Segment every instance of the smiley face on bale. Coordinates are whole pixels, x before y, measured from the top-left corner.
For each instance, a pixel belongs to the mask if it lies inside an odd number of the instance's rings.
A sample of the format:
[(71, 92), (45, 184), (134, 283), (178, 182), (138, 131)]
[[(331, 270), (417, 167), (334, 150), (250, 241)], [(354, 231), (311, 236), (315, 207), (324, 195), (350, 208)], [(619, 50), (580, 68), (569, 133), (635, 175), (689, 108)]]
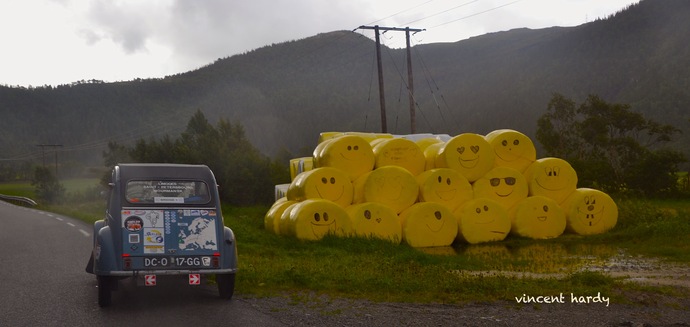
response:
[(373, 150), (375, 158), (375, 168), (387, 166), (396, 166), (404, 168), (410, 172), (414, 177), (424, 171), (425, 165), (425, 160), (423, 152), (419, 146), (414, 142), (410, 140), (401, 138), (394, 138), (392, 139), (384, 139), (373, 145)]
[(383, 204), (392, 209), (396, 214), (401, 212), (416, 202), (419, 192), (419, 188), (414, 176), (407, 170), (401, 167), (395, 166), (383, 166), (363, 175), (354, 182), (355, 190), (354, 203), (375, 202)]
[(577, 188), (577, 173), (568, 162), (562, 159), (550, 157), (536, 160), (525, 172), (525, 176), (528, 182), (529, 188), (529, 195), (540, 195), (548, 197), (560, 204)]
[(444, 205), (452, 211), (473, 198), (473, 192), (471, 184), (465, 177), (455, 170), (448, 168), (438, 168), (426, 171), (416, 177), (417, 182), (419, 186), (419, 202), (436, 202)]
[(510, 210), (515, 204), (528, 197), (528, 186), (527, 181), (523, 175), (515, 169), (508, 167), (495, 167), (481, 178), (474, 182), (473, 186), (474, 196), (476, 198), (484, 197), (494, 200), (503, 206), (506, 210)]
[(401, 224), (397, 215), (392, 209), (382, 204), (373, 202), (366, 202), (364, 203), (351, 205), (345, 209), (348, 214), (353, 225), (353, 232), (356, 236), (368, 238), (377, 238), (387, 240), (396, 244), (400, 244), (402, 237), (402, 229)]
[(288, 234), (296, 237), (302, 240), (319, 240), (329, 234), (344, 237), (352, 234), (352, 224), (350, 218), (342, 207), (330, 201), (322, 199), (309, 199), (289, 207), (290, 211), (285, 213), (288, 217)]
[(364, 138), (354, 135), (343, 135), (327, 141), (319, 151), (315, 160), (320, 167), (331, 167), (341, 169), (350, 175), (351, 181), (365, 173), (372, 170), (375, 162), (374, 153), (370, 144)]
[(402, 227), (403, 240), (412, 247), (431, 247), (448, 246), (452, 244), (457, 234), (458, 229), (456, 220), (452, 212), (446, 207), (438, 203), (430, 202), (421, 202), (413, 205), (400, 214), (400, 219)]
[(487, 198), (477, 198), (468, 202), (454, 212), (458, 222), (458, 239), (471, 244), (475, 244), (487, 242), (500, 241), (506, 238), (511, 228), (511, 223), (508, 212), (502, 205), (495, 201)]
[(486, 135), (485, 137), (492, 147), (496, 155), (495, 166), (502, 167), (508, 167), (513, 168), (522, 173), (536, 160), (536, 150), (534, 145), (530, 138), (523, 134), (517, 131), (509, 129), (496, 130)]
[(567, 219), (567, 230), (582, 235), (589, 235), (602, 233), (607, 231), (616, 226), (618, 215), (618, 210), (617, 206), (611, 197), (607, 194), (599, 190), (586, 188), (579, 188), (573, 192), (563, 204)]
[(454, 137), (449, 140), (441, 147), (436, 155), (435, 162), (435, 167), (440, 168), (449, 168), (457, 170), (471, 182), (475, 181), (481, 177), (494, 167), (495, 154), (491, 146), (482, 135), (470, 133), (465, 133)]
[(306, 172), (300, 173), (292, 182), (288, 188), (287, 195), (287, 200), (298, 201), (303, 201), (307, 199), (321, 198), (332, 201), (342, 207), (346, 207), (352, 203), (354, 190), (349, 175), (343, 171), (339, 169), (331, 167), (320, 167)]
[(515, 207), (511, 216), (512, 222), (511, 232), (519, 236), (537, 239), (545, 239), (558, 237), (563, 233), (566, 227), (566, 218), (565, 211), (552, 199), (542, 196), (531, 196), (519, 202)]

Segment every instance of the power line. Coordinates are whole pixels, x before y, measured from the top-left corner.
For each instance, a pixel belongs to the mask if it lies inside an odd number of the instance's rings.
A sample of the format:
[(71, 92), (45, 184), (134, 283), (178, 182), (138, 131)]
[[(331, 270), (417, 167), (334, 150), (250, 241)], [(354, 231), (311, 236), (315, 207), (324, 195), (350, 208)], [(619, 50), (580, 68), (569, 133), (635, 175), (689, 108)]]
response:
[(402, 25), (406, 25), (414, 23), (423, 20), (451, 11), (470, 4), (480, 1), (478, 0), (473, 0), (466, 3), (459, 5), (455, 7), (444, 10), (428, 16), (420, 18), (410, 22), (408, 22)]
[[(410, 8), (400, 11), (396, 13), (380, 19), (374, 21), (366, 24), (364, 25), (370, 25), (398, 15), (405, 12), (415, 9), (432, 2), (436, 0), (430, 0)], [(406, 25), (408, 24), (403, 24)]]
[(523, 0), (517, 0), (512, 2), (485, 10), (480, 12), (476, 13), (456, 19), (443, 23), (433, 26), (428, 29), (430, 29), (438, 27), (452, 23), (465, 19), (473, 17), (482, 14), (495, 10), (514, 4)]

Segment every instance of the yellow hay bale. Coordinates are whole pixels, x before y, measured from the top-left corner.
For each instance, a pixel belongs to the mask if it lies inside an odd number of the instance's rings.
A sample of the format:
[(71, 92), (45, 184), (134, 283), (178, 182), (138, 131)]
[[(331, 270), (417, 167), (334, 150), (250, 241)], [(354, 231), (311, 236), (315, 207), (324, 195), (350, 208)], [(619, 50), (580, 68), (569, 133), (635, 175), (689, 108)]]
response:
[(471, 182), (475, 181), (481, 177), (494, 167), (495, 154), (491, 146), (482, 135), (471, 133), (465, 133), (456, 136), (447, 141), (439, 150), (435, 159), (435, 167), (440, 168), (449, 168), (457, 170)]
[[(424, 154), (425, 149), (429, 146), (433, 144), (444, 143), (440, 139), (432, 137), (428, 138), (423, 138), (415, 141), (415, 142), (419, 147), (422, 151)], [(425, 154), (425, 158), (426, 160), (426, 156)]]
[(300, 202), (290, 200), (286, 200), (291, 202), (293, 202), (284, 209), (278, 220), (278, 226), (277, 230), (279, 235), (288, 236), (290, 235), (290, 212), (294, 206), (300, 203)]
[(345, 134), (341, 132), (323, 132), (319, 134), (318, 142), (319, 144), (327, 140), (332, 139)]
[(278, 199), (286, 197), (286, 194), (290, 184), (279, 184), (274, 186), (274, 198), (277, 202)]
[(322, 199), (309, 199), (291, 206), (288, 215), (288, 234), (296, 237), (301, 240), (319, 240), (328, 234), (344, 237), (352, 235), (352, 224), (349, 217), (343, 208), (336, 204), (330, 201)]
[(435, 202), (446, 206), (449, 210), (454, 211), (455, 209), (473, 198), (473, 193), (472, 186), (466, 178), (457, 171), (449, 168), (435, 168), (437, 169), (428, 170), (415, 177), (419, 186), (419, 196), (418, 198), (420, 202)]
[(336, 138), (329, 138), (318, 144), (314, 149), (312, 153), (313, 163), (313, 167), (317, 168), (322, 166), (319, 160), (321, 157), (321, 153), (326, 146), (332, 141)]
[(281, 199), (275, 202), (268, 211), (265, 216), (264, 223), (265, 229), (279, 235), (281, 234), (280, 227), (280, 220), (282, 215), (288, 207), (298, 202), (294, 201), (290, 201), (285, 198), (281, 198)]
[(392, 209), (382, 204), (373, 202), (365, 202), (367, 203), (355, 204), (350, 206), (345, 209), (349, 216), (353, 226), (353, 232), (355, 236), (376, 238), (388, 240), (398, 245), (402, 240), (402, 229), (401, 224), (397, 215)]
[(289, 166), (290, 171), (291, 181), (297, 176), (298, 172), (299, 162), (300, 158), (292, 158), (294, 159), (290, 159), (289, 163), (290, 167)]
[(568, 162), (559, 158), (550, 157), (538, 159), (528, 167), (524, 174), (528, 182), (529, 190), (529, 195), (542, 195), (550, 198), (561, 204), (577, 187), (578, 178), (576, 172)]
[(448, 246), (452, 244), (455, 239), (458, 232), (458, 226), (457, 221), (451, 210), (445, 206), (438, 203), (428, 202), (421, 202), (413, 205), (399, 214), (402, 226), (403, 240), (412, 247), (431, 247)]
[(319, 164), (320, 167), (332, 167), (340, 169), (344, 171), (350, 175), (350, 179), (353, 180), (365, 173), (372, 170), (375, 162), (374, 153), (371, 146), (366, 140), (359, 136), (353, 135), (343, 135), (323, 143), (324, 145), (320, 150), (318, 154), (315, 153), (315, 159)]
[(425, 163), (423, 153), (417, 144), (410, 140), (399, 138), (392, 139), (385, 139), (373, 146), (373, 150), (375, 157), (375, 168), (378, 168), (391, 165), (405, 168), (415, 176), (424, 171)]
[(491, 132), (484, 137), (493, 148), (495, 153), (495, 166), (514, 168), (522, 173), (536, 160), (536, 149), (531, 139), (524, 134), (514, 130), (508, 129), (499, 129)]
[(311, 170), (314, 168), (314, 162), (313, 157), (303, 157), (299, 158), (295, 158), (290, 160), (290, 167), (291, 181), (295, 179), (297, 175), (303, 172)]
[(488, 198), (494, 200), (503, 206), (506, 210), (510, 210), (514, 205), (528, 197), (528, 184), (526, 179), (518, 170), (508, 167), (495, 167), (473, 183), (474, 198)]
[(319, 198), (329, 200), (334, 202), (342, 207), (348, 206), (352, 203), (353, 197), (353, 186), (349, 174), (339, 169), (331, 167), (321, 167), (299, 174), (290, 185), (287, 192), (287, 199), (295, 201), (303, 201), (307, 199)]
[(583, 235), (589, 235), (602, 233), (611, 229), (616, 226), (618, 215), (618, 209), (616, 204), (609, 195), (599, 190), (587, 188), (578, 188), (566, 199), (562, 205), (566, 213), (567, 221), (566, 227), (568, 231)]
[(419, 189), (414, 176), (406, 169), (396, 166), (386, 166), (374, 170), (359, 177), (354, 183), (355, 192), (353, 203), (374, 202), (383, 204), (391, 208), (394, 212), (399, 213), (410, 206), (415, 203), (418, 197)]
[(475, 198), (453, 212), (458, 220), (458, 232), (457, 239), (471, 244), (475, 244), (487, 242), (500, 241), (506, 238), (511, 228), (511, 222), (508, 211), (496, 201), (486, 198)]
[(545, 239), (558, 237), (563, 233), (566, 227), (566, 218), (565, 211), (552, 199), (542, 196), (531, 196), (521, 201), (513, 208), (511, 216), (512, 222), (511, 232), (517, 235), (534, 239)]
[(446, 143), (442, 142), (438, 142), (440, 143), (436, 143), (428, 145), (423, 151), (423, 152), (425, 159), (425, 170), (430, 170), (436, 168), (435, 162), (437, 154), (444, 145)]
[(364, 138), (367, 142), (371, 142), (377, 139), (389, 139), (395, 137), (391, 134), (387, 133), (376, 133), (356, 132), (346, 132), (343, 134), (348, 135), (353, 135), (358, 136)]

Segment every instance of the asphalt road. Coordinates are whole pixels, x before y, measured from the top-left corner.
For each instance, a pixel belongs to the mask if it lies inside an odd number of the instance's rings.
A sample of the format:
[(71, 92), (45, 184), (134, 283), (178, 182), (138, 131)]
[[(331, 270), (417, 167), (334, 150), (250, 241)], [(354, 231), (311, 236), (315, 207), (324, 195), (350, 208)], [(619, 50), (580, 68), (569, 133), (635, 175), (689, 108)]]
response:
[(188, 286), (184, 282), (164, 284), (154, 287), (137, 286), (131, 279), (120, 282), (120, 289), (113, 293), (113, 304), (106, 308), (100, 308), (97, 303), (96, 277), (85, 272), (92, 245), (92, 228), (89, 224), (67, 217), (13, 205), (0, 200), (0, 326), (222, 326), (285, 326), (281, 322), (255, 309), (249, 302), (236, 299), (229, 301), (221, 300), (214, 285)]

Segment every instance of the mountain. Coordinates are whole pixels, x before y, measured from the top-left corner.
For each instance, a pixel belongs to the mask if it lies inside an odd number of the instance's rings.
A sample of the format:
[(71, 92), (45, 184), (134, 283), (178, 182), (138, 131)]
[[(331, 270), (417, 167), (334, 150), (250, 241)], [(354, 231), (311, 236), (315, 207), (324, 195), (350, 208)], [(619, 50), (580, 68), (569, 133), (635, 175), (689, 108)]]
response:
[[(41, 158), (40, 144), (61, 144), (60, 151), (76, 160), (98, 160), (109, 139), (124, 143), (138, 139), (180, 134), (194, 111), (201, 110), (212, 123), (220, 118), (242, 123), (250, 140), (264, 153), (273, 155), (284, 149), (296, 156), (310, 155), (321, 131), (381, 131), (374, 42), (358, 33), (335, 31), (300, 40), (271, 45), (242, 54), (220, 59), (196, 70), (160, 79), (140, 79), (123, 82), (82, 81), (68, 85), (28, 88), (0, 86), (0, 158), (20, 159)], [(453, 43), (418, 45), (412, 48), (414, 84), (418, 133), (430, 132), (454, 135), (465, 132), (485, 134), (498, 128), (512, 128), (534, 137), (537, 118), (544, 113), (553, 93), (560, 93), (580, 103), (590, 94), (596, 94), (609, 103), (626, 103), (649, 118), (678, 127), (685, 132), (672, 145), (690, 157), (690, 109), (690, 42), (690, 0), (643, 0), (613, 15), (575, 27), (556, 27), (532, 30), (524, 28), (484, 35)], [(388, 133), (409, 134), (409, 109), (406, 85), (405, 49), (382, 48)]]

